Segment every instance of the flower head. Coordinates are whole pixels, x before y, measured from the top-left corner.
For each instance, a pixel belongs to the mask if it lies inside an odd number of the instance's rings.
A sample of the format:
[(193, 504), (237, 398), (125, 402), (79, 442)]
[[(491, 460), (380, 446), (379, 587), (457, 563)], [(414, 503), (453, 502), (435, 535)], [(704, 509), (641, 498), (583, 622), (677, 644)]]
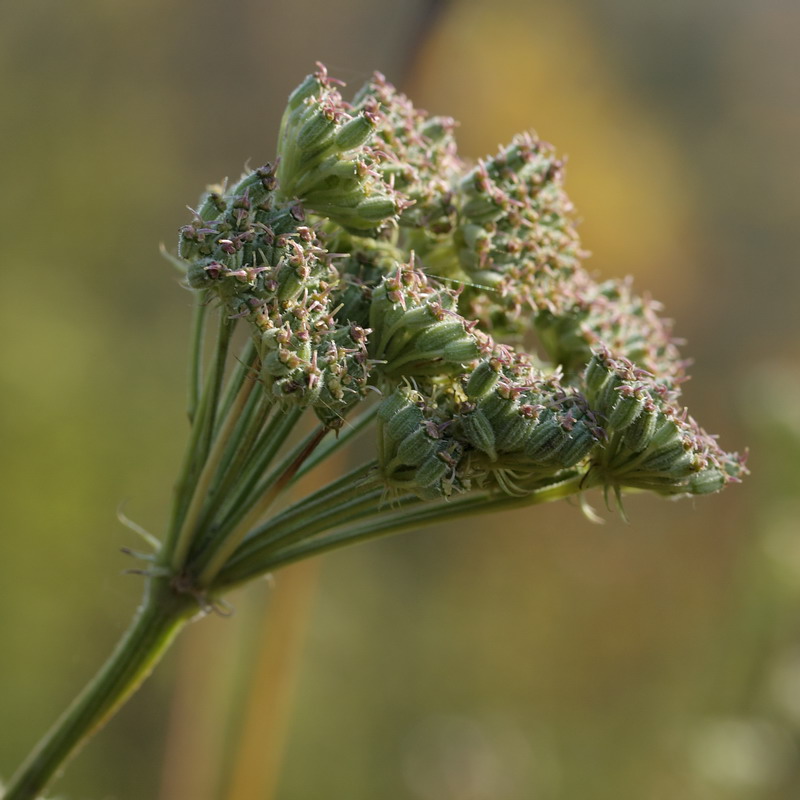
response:
[[(629, 281), (595, 281), (581, 264), (582, 251), (563, 182), (563, 163), (551, 147), (530, 134), (519, 135), (495, 154), (471, 165), (458, 158), (452, 120), (420, 111), (377, 72), (349, 103), (321, 65), (290, 95), (283, 118), (276, 162), (245, 174), (235, 186), (210, 189), (181, 233), (180, 254), (186, 260), (189, 285), (215, 298), (229, 318), (247, 320), (257, 346), (260, 382), (276, 404), (312, 408), (327, 427), (335, 427), (374, 389), (384, 396), (378, 415), (379, 471), (387, 488), (437, 498), (478, 489), (523, 495), (575, 474), (610, 487), (646, 488), (664, 494), (713, 492), (746, 472), (737, 454), (726, 454), (677, 403), (687, 364), (657, 303), (634, 292)], [(532, 330), (538, 335), (541, 359), (520, 349), (521, 335)]]

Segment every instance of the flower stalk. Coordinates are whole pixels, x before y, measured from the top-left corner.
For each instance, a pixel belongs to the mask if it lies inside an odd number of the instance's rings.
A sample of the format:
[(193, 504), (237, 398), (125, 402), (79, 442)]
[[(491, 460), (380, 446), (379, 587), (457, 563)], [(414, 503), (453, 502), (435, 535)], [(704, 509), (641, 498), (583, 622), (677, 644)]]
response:
[[(599, 487), (609, 496), (644, 490), (671, 497), (715, 492), (747, 474), (742, 457), (724, 451), (680, 405), (686, 364), (656, 303), (636, 295), (628, 281), (598, 282), (587, 272), (564, 183), (562, 160), (532, 134), (524, 134), (477, 164), (467, 164), (457, 155), (453, 120), (420, 112), (378, 73), (348, 103), (322, 66), (291, 95), (282, 122), (276, 161), (246, 173), (235, 185), (210, 187), (180, 235), (177, 258), (196, 301), (191, 334), (188, 399), (190, 434), (165, 535), (143, 567), (145, 599), (129, 631), (104, 667), (18, 771), (3, 796), (7, 800), (34, 800), (64, 762), (135, 690), (186, 621), (216, 608), (227, 590), (288, 564), (351, 544), (462, 517), (527, 507), (571, 497)], [(286, 492), (336, 452), (371, 433), (367, 458), (352, 471), (291, 504)], [(214, 322), (217, 342), (206, 360), (204, 343)], [(231, 352), (242, 334), (247, 339), (238, 357)], [(535, 350), (522, 345), (536, 336)]]
[(56, 776), (63, 765), (125, 702), (148, 676), (181, 628), (197, 610), (196, 605), (170, 591), (164, 580), (148, 578), (144, 598), (130, 627), (106, 663), (22, 764), (5, 789), (4, 800), (24, 800), (38, 797), (52, 778)]

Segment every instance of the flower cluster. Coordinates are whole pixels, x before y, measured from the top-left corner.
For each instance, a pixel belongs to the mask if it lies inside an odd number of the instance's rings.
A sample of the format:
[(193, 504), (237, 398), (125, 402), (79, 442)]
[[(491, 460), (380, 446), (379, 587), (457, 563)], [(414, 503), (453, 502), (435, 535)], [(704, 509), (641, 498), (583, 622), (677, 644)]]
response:
[(495, 331), (503, 334), (524, 332), (529, 316), (541, 309), (553, 309), (579, 264), (581, 253), (578, 237), (571, 218), (572, 207), (562, 187), (563, 173), (562, 164), (551, 147), (529, 134), (521, 134), (495, 155), (480, 162), (458, 179), (452, 200), (456, 210), (457, 227), (452, 238), (423, 256), (439, 274), (461, 280), (466, 286), (461, 305), (465, 313)]
[(355, 233), (372, 234), (398, 215), (409, 201), (382, 176), (390, 156), (379, 145), (376, 129), (384, 119), (376, 102), (366, 98), (357, 108), (346, 102), (322, 66), (291, 94), (281, 125), (277, 174), (279, 196), (300, 198), (305, 207)]
[[(658, 304), (634, 293), (628, 281), (596, 282), (581, 264), (583, 255), (563, 182), (563, 163), (551, 147), (527, 133), (473, 166), (457, 157), (453, 120), (420, 112), (378, 73), (348, 103), (321, 65), (291, 96), (282, 120), (277, 161), (246, 174), (235, 186), (210, 189), (180, 238), (190, 286), (215, 298), (229, 318), (246, 318), (258, 349), (260, 381), (275, 402), (310, 408), (332, 429), (374, 389), (384, 396), (377, 414), (378, 472), (388, 490), (428, 498), (481, 489), (521, 496), (573, 475), (617, 491), (629, 487), (667, 494), (712, 492), (746, 471), (739, 457), (727, 454), (677, 405), (686, 365)], [(536, 332), (541, 350), (539, 356), (515, 348), (526, 333)]]
[(745, 469), (739, 456), (723, 452), (713, 437), (707, 434), (686, 411), (677, 405), (678, 393), (666, 382), (658, 381), (649, 373), (637, 367), (628, 358), (616, 358), (602, 346), (593, 356), (585, 371), (584, 380), (587, 399), (603, 418), (608, 442), (593, 458), (592, 468), (597, 470), (606, 486), (646, 489), (663, 494), (704, 494), (720, 490), (728, 481), (737, 479)]

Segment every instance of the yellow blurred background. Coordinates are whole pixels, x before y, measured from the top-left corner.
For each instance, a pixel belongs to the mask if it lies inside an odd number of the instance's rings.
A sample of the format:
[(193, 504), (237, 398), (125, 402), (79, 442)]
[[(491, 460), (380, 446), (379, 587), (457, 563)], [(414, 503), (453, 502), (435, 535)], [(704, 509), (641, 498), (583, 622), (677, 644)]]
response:
[[(648, 497), (630, 498), (627, 525), (593, 499), (607, 523), (593, 526), (571, 505), (519, 512), (419, 532), (338, 553), (237, 594), (234, 617), (193, 625), (150, 683), (73, 763), (54, 791), (73, 800), (318, 800), (774, 800), (800, 797), (800, 272), (797, 268), (800, 200), (800, 6), (790, 0), (679, 0), (665, 5), (613, 0), (455, 2), (142, 0), (28, 1), (0, 6), (0, 269), (0, 778), (10, 772), (110, 650), (131, 616), (141, 588), (120, 548), (137, 542), (115, 519), (117, 507), (155, 533), (162, 528), (185, 437), (184, 394), (190, 299), (157, 246), (170, 245), (205, 184), (271, 158), (285, 97), (319, 59), (354, 89), (378, 68), (426, 109), (458, 118), (461, 154), (477, 158), (530, 127), (568, 156), (567, 187), (578, 209), (590, 267), (606, 277), (634, 274), (636, 286), (662, 300), (695, 364), (685, 395), (694, 415), (730, 449), (751, 448), (752, 478), (718, 496), (674, 503)], [(248, 782), (238, 729), (261, 730), (262, 763), (281, 765), (271, 786)], [(284, 658), (270, 661), (259, 648), (263, 635)]]

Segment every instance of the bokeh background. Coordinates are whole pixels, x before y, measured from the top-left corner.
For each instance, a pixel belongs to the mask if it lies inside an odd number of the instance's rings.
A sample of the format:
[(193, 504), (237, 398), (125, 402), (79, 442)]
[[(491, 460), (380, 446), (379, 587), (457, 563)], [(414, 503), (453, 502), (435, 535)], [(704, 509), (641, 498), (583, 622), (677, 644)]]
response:
[(798, 228), (800, 205), (800, 6), (793, 0), (683, 0), (453, 1), (81, 0), (20, 0), (0, 6), (0, 580), (0, 775), (6, 777), (109, 651), (137, 604), (141, 583), (118, 548), (137, 544), (115, 516), (118, 507), (148, 529), (160, 532), (185, 437), (184, 386), (190, 300), (157, 245), (170, 245), (204, 185), (271, 158), (286, 93), (320, 60), (354, 88), (379, 68), (426, 109), (458, 118), (461, 153), (476, 158), (530, 127), (569, 157), (567, 187), (580, 212), (584, 241), (598, 275), (628, 275), (663, 302), (695, 363), (685, 395), (694, 415), (730, 449), (751, 448), (752, 478), (718, 496), (676, 503), (638, 496), (627, 502), (630, 525), (602, 509), (605, 525), (592, 525), (572, 506), (541, 508), (447, 526), (350, 549), (280, 574), (233, 597), (236, 615), (192, 626), (149, 684), (72, 765), (54, 791), (70, 800), (309, 800), (323, 797), (353, 800), (775, 800), (800, 796), (800, 287)]

